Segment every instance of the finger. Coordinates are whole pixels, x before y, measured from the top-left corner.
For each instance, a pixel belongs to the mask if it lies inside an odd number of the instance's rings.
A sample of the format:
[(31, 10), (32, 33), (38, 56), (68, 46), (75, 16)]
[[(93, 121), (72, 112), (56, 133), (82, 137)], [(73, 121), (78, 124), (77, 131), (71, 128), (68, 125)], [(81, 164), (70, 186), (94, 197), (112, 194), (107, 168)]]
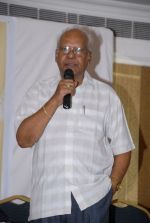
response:
[(73, 89), (75, 86), (74, 85), (74, 81), (72, 81), (66, 80), (68, 81), (64, 81), (64, 84), (65, 88), (69, 89)]
[(75, 80), (74, 83), (75, 88), (78, 87), (79, 83), (79, 82)]

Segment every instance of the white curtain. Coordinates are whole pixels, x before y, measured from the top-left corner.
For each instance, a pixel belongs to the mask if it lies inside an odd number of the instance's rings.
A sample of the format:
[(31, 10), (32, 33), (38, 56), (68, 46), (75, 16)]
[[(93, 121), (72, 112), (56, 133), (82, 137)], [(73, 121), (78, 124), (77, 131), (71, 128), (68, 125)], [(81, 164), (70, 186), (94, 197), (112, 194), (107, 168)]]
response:
[[(7, 62), (6, 77), (5, 98), (4, 109), (5, 113), (4, 120), (4, 132), (3, 155), (2, 177), (1, 188), (1, 198), (2, 198), (17, 194), (22, 194), (30, 196), (30, 186), (32, 166), (31, 167), (32, 159), (32, 149), (21, 149), (17, 144), (15, 137), (15, 129), (14, 124), (16, 111), (22, 101), (24, 95), (35, 81), (49, 76), (60, 75), (55, 61), (55, 52), (57, 37), (65, 28), (73, 25), (60, 23), (45, 21), (23, 18), (15, 18), (7, 17), (7, 39), (8, 37), (7, 46)], [(113, 42), (113, 34), (109, 29), (103, 28), (98, 28), (90, 27), (94, 29), (99, 37), (99, 41), (95, 40), (93, 56), (93, 62), (89, 68), (89, 70), (93, 76), (98, 77), (108, 82), (112, 82)], [(98, 47), (100, 50), (100, 54), (96, 54)]]

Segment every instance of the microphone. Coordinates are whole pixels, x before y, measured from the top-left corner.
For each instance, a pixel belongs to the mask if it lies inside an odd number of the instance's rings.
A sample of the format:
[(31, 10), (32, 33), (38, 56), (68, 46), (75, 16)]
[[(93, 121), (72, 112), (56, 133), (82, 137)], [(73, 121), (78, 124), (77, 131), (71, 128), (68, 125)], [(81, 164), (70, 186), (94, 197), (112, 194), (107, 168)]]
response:
[[(71, 94), (68, 94), (64, 96), (63, 101), (63, 108), (66, 109), (70, 109), (72, 106)], [(70, 69), (66, 69), (64, 73), (64, 79), (69, 79), (73, 80), (74, 78), (74, 74), (72, 70)]]

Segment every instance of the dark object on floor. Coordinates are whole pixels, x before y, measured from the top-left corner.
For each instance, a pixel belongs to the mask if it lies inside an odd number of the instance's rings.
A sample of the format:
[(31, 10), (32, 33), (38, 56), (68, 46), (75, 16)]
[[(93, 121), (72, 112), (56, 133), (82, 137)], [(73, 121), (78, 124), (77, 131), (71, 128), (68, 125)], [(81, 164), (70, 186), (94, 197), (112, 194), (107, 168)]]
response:
[(116, 201), (110, 207), (110, 223), (150, 223), (150, 213), (144, 208), (138, 205), (132, 205), (134, 204), (124, 202)]

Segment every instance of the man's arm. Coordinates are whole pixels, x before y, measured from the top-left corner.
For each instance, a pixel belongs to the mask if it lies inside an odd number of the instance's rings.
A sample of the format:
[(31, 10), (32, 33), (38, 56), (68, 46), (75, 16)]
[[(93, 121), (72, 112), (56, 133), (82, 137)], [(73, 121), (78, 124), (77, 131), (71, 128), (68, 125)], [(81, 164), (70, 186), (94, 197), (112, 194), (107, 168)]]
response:
[[(18, 129), (16, 134), (16, 138), (18, 143), (20, 147), (25, 148), (33, 146), (39, 139), (43, 133), (49, 121), (50, 121), (58, 107), (63, 103), (63, 99), (66, 94), (72, 94), (72, 96), (75, 92), (75, 88), (77, 84), (77, 83), (72, 80), (61, 80), (59, 83), (55, 93), (54, 94), (51, 99), (48, 100), (46, 104), (35, 113), (32, 115), (23, 120)], [(68, 83), (70, 84), (70, 88), (69, 89), (66, 87)]]
[[(46, 126), (52, 117), (56, 110), (58, 106), (57, 101), (56, 102), (55, 98), (51, 98), (44, 106), (44, 108), (43, 110), (43, 106), (42, 108), (32, 115), (23, 120), (18, 129), (16, 134), (16, 138), (18, 143), (20, 147), (25, 148), (33, 146), (38, 140), (41, 136)], [(47, 113), (46, 115), (44, 111), (44, 109), (45, 109)]]
[(118, 188), (123, 179), (123, 178), (126, 173), (130, 163), (131, 157), (131, 151), (121, 154), (117, 155), (115, 155), (114, 160), (114, 162), (110, 178), (111, 178), (112, 183), (113, 195), (118, 189), (120, 188)]

